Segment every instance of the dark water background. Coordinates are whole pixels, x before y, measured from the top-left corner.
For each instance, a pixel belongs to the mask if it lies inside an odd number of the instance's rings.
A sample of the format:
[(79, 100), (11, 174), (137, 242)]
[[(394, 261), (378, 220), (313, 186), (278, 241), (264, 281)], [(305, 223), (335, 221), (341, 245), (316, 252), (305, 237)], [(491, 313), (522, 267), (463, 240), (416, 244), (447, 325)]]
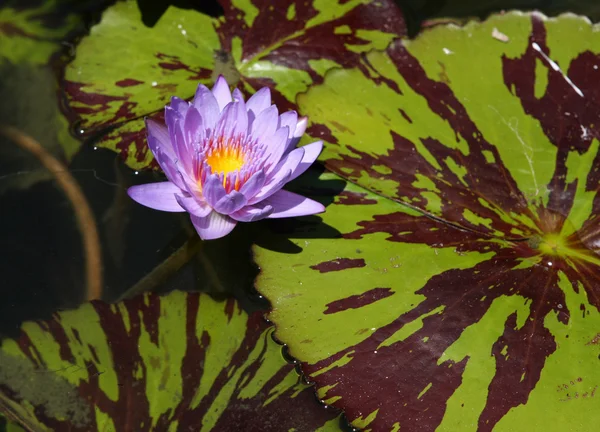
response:
[[(160, 179), (160, 174), (131, 171), (112, 151), (94, 149), (93, 139), (85, 142), (70, 164), (70, 171), (82, 189), (94, 213), (101, 241), (103, 268), (103, 299), (115, 301), (133, 287), (163, 291), (178, 289), (207, 291), (217, 295), (235, 294), (248, 310), (265, 308), (267, 304), (252, 291), (252, 282), (257, 270), (251, 263), (249, 226), (241, 223), (227, 238), (198, 245), (191, 240), (195, 235), (186, 215), (161, 212), (145, 208), (129, 200), (125, 192), (128, 186)], [(49, 317), (54, 310), (74, 307), (85, 300), (85, 263), (80, 232), (76, 224), (72, 204), (38, 160), (0, 136), (0, 336), (14, 335), (23, 320)], [(34, 68), (27, 66), (0, 66), (0, 123), (15, 126), (32, 136), (50, 151), (61, 150), (56, 137), (55, 113), (60, 101), (60, 92), (56, 91), (55, 71), (49, 68)], [(397, 0), (405, 15), (410, 36), (417, 34), (422, 22), (437, 17), (467, 18), (474, 17), (484, 18), (491, 13), (508, 9), (539, 10), (550, 16), (569, 11), (588, 16), (595, 22), (600, 20), (600, 2), (596, 0), (453, 0), (443, 1), (421, 0)], [(195, 9), (214, 16), (221, 14), (222, 10), (216, 1), (196, 0), (138, 0), (145, 24), (152, 27), (170, 4), (182, 8)], [(73, 6), (83, 17), (88, 28), (100, 18), (100, 14), (107, 1), (73, 0)], [(201, 249), (180, 268), (167, 259), (185, 243), (194, 251)], [(24, 7), (35, 0), (0, 0), (0, 8), (12, 3)], [(72, 41), (65, 41), (65, 50), (72, 50)], [(152, 271), (166, 260), (161, 272)]]

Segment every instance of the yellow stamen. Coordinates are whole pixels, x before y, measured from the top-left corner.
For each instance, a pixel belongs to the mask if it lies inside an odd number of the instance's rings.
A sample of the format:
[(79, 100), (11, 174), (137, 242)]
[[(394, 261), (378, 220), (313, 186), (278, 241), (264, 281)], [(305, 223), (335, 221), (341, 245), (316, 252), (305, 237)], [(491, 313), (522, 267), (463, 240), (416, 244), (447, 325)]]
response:
[(244, 154), (237, 148), (224, 147), (215, 150), (207, 157), (206, 161), (213, 173), (222, 173), (226, 175), (232, 172), (239, 171), (243, 166), (245, 162)]

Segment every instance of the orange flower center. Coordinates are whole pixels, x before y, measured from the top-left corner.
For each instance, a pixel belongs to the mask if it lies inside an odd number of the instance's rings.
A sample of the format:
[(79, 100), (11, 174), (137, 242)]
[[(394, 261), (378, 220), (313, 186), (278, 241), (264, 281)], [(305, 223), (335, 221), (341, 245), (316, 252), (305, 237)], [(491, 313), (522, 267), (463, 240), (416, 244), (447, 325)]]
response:
[(206, 161), (213, 173), (222, 173), (226, 176), (228, 174), (239, 170), (244, 166), (245, 160), (245, 156), (238, 146), (228, 147), (230, 146), (224, 146), (214, 150), (207, 158)]

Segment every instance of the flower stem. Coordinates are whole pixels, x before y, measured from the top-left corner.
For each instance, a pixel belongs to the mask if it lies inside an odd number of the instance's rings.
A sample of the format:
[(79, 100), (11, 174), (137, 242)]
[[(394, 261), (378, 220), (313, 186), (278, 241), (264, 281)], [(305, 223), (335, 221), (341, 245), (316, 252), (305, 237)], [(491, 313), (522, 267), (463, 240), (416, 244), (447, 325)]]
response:
[(99, 237), (94, 215), (79, 185), (64, 165), (44, 148), (38, 141), (16, 128), (9, 126), (0, 126), (0, 133), (4, 135), (37, 158), (52, 175), (71, 203), (74, 211), (79, 229), (82, 235), (83, 246), (85, 254), (86, 266), (86, 278), (87, 300), (100, 299), (102, 295), (102, 261)]

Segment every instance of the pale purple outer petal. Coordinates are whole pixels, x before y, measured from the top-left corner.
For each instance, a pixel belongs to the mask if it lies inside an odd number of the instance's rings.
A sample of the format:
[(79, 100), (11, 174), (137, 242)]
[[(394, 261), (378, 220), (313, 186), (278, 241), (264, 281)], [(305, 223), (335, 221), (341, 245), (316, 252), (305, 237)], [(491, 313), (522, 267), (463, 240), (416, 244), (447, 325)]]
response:
[(220, 111), (223, 111), (226, 105), (232, 102), (232, 95), (230, 91), (228, 83), (222, 75), (220, 75), (212, 89), (212, 93), (217, 101)]
[(155, 145), (161, 147), (164, 152), (169, 155), (174, 155), (171, 141), (169, 133), (167, 127), (154, 121), (150, 119), (146, 118), (145, 123), (147, 131), (147, 135), (154, 137), (155, 141)]
[(270, 205), (266, 205), (262, 206), (247, 206), (233, 213), (229, 216), (238, 221), (243, 222), (252, 222), (263, 219), (269, 216), (273, 211), (273, 207)]
[(197, 151), (200, 143), (204, 141), (205, 137), (205, 131), (203, 123), (203, 120), (198, 111), (195, 107), (190, 107), (185, 117), (184, 126), (184, 136), (187, 142), (189, 151)]
[(300, 163), (293, 171), (291, 176), (290, 181), (296, 178), (307, 170), (314, 162), (322, 151), (323, 145), (323, 141), (319, 141), (300, 147), (304, 150), (304, 154)]
[(284, 154), (288, 153), (296, 147), (305, 131), (307, 126), (307, 116), (299, 118), (294, 131), (291, 138), (288, 142), (286, 149), (284, 152)]
[(194, 98), (193, 105), (198, 111), (203, 120), (204, 127), (212, 131), (214, 128), (219, 118), (220, 112), (219, 106), (212, 92), (205, 86), (201, 84), (198, 87)]
[(289, 132), (288, 136), (291, 140), (293, 137), (296, 127), (298, 117), (296, 111), (289, 111), (284, 113), (279, 116), (279, 121), (278, 128), (286, 126), (289, 128)]
[(206, 201), (212, 208), (227, 194), (221, 180), (218, 175), (214, 174), (208, 176), (206, 180), (203, 185), (202, 191)]
[(236, 87), (232, 93), (233, 100), (237, 102), (242, 102), (244, 101), (244, 97), (241, 91), (237, 88)]
[(246, 205), (248, 200), (246, 198), (243, 194), (235, 190), (220, 199), (214, 206), (214, 210), (222, 214), (229, 215), (229, 214), (239, 210)]
[(263, 201), (263, 204), (270, 205), (272, 206), (274, 210), (267, 218), (280, 218), (310, 215), (323, 212), (325, 208), (321, 203), (291, 192), (283, 190), (279, 190), (279, 191)]
[(304, 155), (304, 148), (297, 148), (289, 154), (280, 162), (275, 170), (275, 174), (269, 181), (253, 198), (249, 200), (249, 204), (254, 204), (266, 198), (281, 189), (290, 179), (292, 174), (296, 169), (300, 163)]
[(207, 215), (212, 211), (211, 207), (205, 203), (201, 203), (195, 198), (191, 196), (184, 196), (176, 193), (175, 197), (180, 206), (184, 209), (189, 213), (199, 217), (203, 217)]
[(170, 107), (177, 111), (181, 116), (185, 116), (186, 113), (190, 105), (188, 102), (178, 97), (172, 97), (171, 100)]
[(221, 215), (213, 210), (210, 214), (204, 217), (198, 217), (194, 215), (191, 215), (191, 220), (201, 239), (208, 240), (220, 238), (225, 236), (231, 232), (237, 223), (237, 222), (230, 217), (225, 215)]
[(181, 179), (177, 169), (175, 161), (176, 159), (172, 146), (171, 141), (166, 128), (151, 120), (147, 119), (146, 122), (148, 133), (148, 145), (155, 157), (158, 163), (169, 180), (174, 183), (179, 187), (183, 189), (185, 186)]
[(248, 99), (246, 105), (249, 112), (249, 117), (254, 120), (262, 111), (268, 108), (271, 104), (271, 98), (270, 91), (268, 87), (263, 87), (261, 89)]
[(298, 138), (302, 137), (306, 129), (308, 120), (307, 117), (303, 116), (298, 119), (294, 133), (293, 132), (293, 137)]
[(264, 186), (266, 178), (264, 171), (260, 170), (252, 175), (244, 184), (240, 189), (240, 192), (248, 199), (253, 198), (260, 190)]
[(267, 175), (271, 173), (281, 159), (283, 155), (286, 148), (286, 144), (288, 139), (288, 127), (283, 128), (279, 129), (271, 137), (267, 139), (265, 143), (267, 147), (266, 151), (268, 155), (265, 163), (266, 171)]
[(216, 129), (220, 135), (228, 137), (243, 135), (247, 134), (248, 122), (247, 113), (244, 106), (244, 102), (238, 102), (227, 105), (223, 111), (216, 127)]
[(171, 182), (159, 182), (133, 186), (128, 189), (128, 195), (135, 201), (145, 206), (153, 209), (171, 212), (182, 212), (186, 210), (177, 202), (175, 194), (181, 194), (181, 189)]
[(268, 108), (264, 110), (258, 115), (254, 121), (251, 126), (250, 130), (251, 135), (254, 140), (264, 139), (272, 136), (275, 132), (277, 128), (278, 120), (278, 111), (275, 105), (273, 105)]

